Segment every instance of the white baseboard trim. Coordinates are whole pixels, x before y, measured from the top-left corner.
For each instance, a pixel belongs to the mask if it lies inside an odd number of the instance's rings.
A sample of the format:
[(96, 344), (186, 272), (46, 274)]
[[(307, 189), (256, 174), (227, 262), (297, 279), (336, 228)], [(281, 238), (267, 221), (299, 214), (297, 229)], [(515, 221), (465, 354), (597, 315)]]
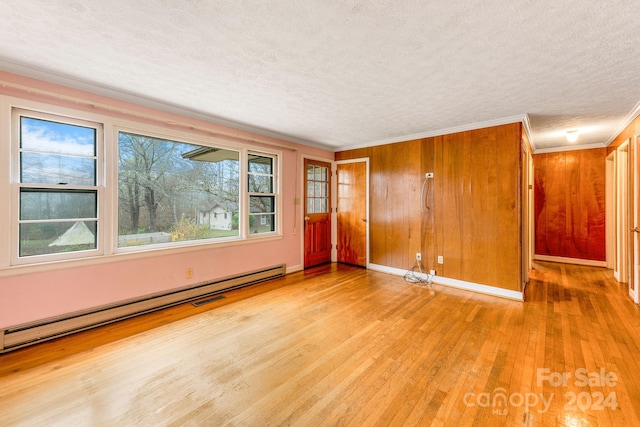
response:
[[(523, 292), (514, 291), (486, 285), (438, 276), (433, 276), (433, 282), (437, 284), (471, 291), (494, 296), (520, 301), (524, 301), (524, 296)], [(399, 269), (375, 264), (369, 264), (368, 268), (372, 270), (404, 277), (406, 270)], [(427, 274), (423, 274), (422, 277), (428, 279)]]
[(601, 261), (581, 259), (574, 258), (553, 256), (541, 255), (536, 254), (534, 257), (534, 260), (554, 262), (587, 266), (598, 267), (607, 267), (606, 261)]

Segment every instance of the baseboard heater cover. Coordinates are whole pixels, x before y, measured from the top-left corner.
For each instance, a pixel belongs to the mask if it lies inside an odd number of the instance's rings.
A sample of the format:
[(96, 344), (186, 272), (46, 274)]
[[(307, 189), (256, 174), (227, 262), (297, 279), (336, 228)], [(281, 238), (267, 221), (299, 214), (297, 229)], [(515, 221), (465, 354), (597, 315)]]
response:
[(16, 326), (0, 331), (0, 353), (20, 348), (111, 323), (172, 306), (246, 286), (285, 275), (286, 265), (275, 266), (196, 285), (165, 292), (92, 309)]

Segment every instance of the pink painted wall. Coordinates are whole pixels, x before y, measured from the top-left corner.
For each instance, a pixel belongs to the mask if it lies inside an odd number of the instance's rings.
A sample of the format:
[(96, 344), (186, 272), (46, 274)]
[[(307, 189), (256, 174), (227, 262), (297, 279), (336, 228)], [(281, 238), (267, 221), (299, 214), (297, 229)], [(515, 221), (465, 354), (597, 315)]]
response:
[[(305, 155), (333, 160), (333, 152), (300, 145), (259, 135), (260, 140), (291, 147), (283, 150), (282, 190), (283, 212), (283, 235), (281, 239), (226, 246), (211, 245), (200, 249), (171, 254), (161, 251), (152, 257), (133, 259), (124, 257), (111, 262), (25, 273), (23, 269), (4, 266), (0, 266), (0, 329), (51, 317), (195, 284), (284, 263), (290, 268), (302, 267), (302, 252), (303, 234), (300, 228), (302, 216), (301, 207), (294, 205), (294, 199), (301, 197), (301, 185), (295, 183), (301, 179), (300, 161)], [(254, 134), (169, 113), (0, 71), (0, 83), (10, 83), (0, 88), (0, 94), (18, 97), (79, 110), (95, 111), (88, 107), (84, 107), (72, 101), (58, 98), (67, 96), (152, 115), (159, 118), (184, 122), (241, 138), (257, 138)], [(185, 280), (185, 269), (193, 267), (193, 277)], [(30, 87), (47, 94), (27, 92)], [(9, 215), (9, 209), (2, 208), (0, 215)], [(124, 116), (120, 113), (110, 113), (111, 116)]]

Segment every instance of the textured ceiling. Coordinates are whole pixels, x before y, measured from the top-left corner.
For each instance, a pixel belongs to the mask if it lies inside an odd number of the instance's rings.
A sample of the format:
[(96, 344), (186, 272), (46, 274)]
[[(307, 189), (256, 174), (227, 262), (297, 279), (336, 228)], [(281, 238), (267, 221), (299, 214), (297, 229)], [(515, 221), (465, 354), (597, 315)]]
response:
[(442, 0), (436, 1), (328, 0), (278, 1), (248, 0), (202, 1), (140, 0), (78, 1), (68, 0), (3, 0), (0, 9), (0, 68), (109, 95), (177, 108), (214, 121), (234, 124), (291, 140), (338, 149), (401, 140), (529, 117), (530, 135), (536, 150), (556, 150), (568, 146), (562, 132), (568, 128), (581, 129), (580, 145), (603, 146), (611, 141), (635, 113), (640, 97), (640, 21), (632, 1), (550, 0)]

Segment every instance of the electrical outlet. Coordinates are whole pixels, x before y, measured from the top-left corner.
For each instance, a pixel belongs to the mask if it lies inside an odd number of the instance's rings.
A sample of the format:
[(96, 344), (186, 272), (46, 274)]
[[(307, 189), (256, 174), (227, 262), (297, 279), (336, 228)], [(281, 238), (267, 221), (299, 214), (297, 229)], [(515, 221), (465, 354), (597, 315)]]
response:
[(417, 261), (421, 261), (422, 257), (421, 258), (421, 253), (417, 252), (419, 253), (416, 253), (416, 259)]
[(425, 174), (425, 178), (433, 178), (434, 176), (433, 172), (429, 173), (427, 173)]
[(437, 258), (437, 262), (438, 264), (442, 264), (444, 263), (443, 258), (443, 256), (438, 256)]
[(185, 276), (188, 280), (189, 279), (193, 277), (193, 268), (187, 268), (185, 272)]
[(431, 276), (435, 276), (436, 272), (435, 270), (430, 270), (430, 274)]

